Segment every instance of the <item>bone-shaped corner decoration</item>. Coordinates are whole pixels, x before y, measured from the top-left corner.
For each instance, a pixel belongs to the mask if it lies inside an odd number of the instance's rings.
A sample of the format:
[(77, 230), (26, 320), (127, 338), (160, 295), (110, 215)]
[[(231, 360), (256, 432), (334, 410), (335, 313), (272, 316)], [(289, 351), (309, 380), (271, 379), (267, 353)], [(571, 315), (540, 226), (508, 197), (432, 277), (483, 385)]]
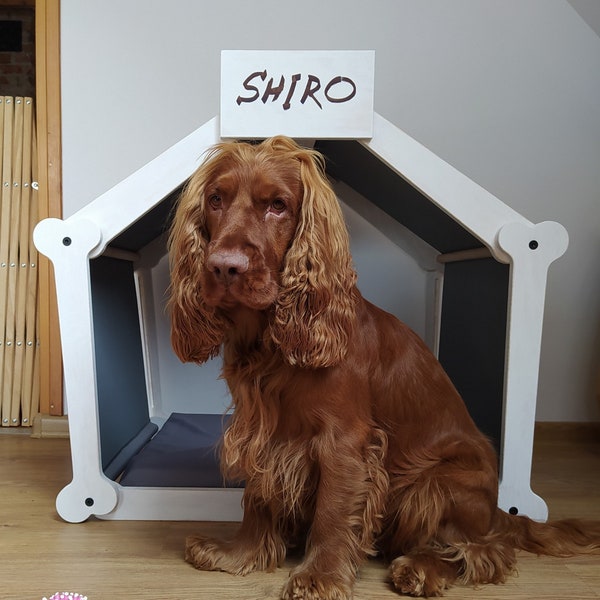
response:
[(513, 265), (519, 263), (522, 258), (527, 263), (534, 263), (539, 267), (548, 266), (555, 260), (564, 254), (567, 249), (569, 240), (567, 230), (557, 222), (547, 221), (532, 226), (521, 222), (508, 223), (499, 230), (497, 240), (499, 245), (512, 259)]
[(75, 257), (87, 259), (100, 244), (102, 240), (102, 231), (96, 223), (84, 219), (68, 220), (64, 221), (56, 218), (48, 218), (38, 223), (33, 232), (33, 239), (37, 248), (55, 264), (64, 260), (69, 264)]

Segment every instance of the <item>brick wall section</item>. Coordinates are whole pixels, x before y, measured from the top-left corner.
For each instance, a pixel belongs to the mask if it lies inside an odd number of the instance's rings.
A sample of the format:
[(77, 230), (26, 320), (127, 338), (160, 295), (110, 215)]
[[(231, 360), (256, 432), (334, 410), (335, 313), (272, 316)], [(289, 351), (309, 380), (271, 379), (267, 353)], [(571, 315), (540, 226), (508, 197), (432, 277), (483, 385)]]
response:
[(0, 95), (15, 96), (26, 96), (35, 97), (35, 12), (32, 8), (0, 6), (0, 20), (16, 20), (22, 22), (22, 52), (0, 52)]

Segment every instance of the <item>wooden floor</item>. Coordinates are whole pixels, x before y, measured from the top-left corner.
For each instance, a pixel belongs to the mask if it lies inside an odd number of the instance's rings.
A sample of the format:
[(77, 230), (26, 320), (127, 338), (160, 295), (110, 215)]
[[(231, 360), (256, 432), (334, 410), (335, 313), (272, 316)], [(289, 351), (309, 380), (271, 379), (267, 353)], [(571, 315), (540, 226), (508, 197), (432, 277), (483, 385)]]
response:
[[(70, 479), (69, 441), (59, 439), (33, 439), (24, 435), (0, 433), (0, 572), (0, 598), (8, 600), (40, 600), (58, 591), (69, 591), (87, 595), (89, 600), (138, 599), (174, 600), (277, 599), (291, 564), (272, 574), (254, 574), (241, 578), (222, 573), (205, 573), (197, 571), (184, 562), (182, 552), (184, 537), (191, 532), (231, 534), (231, 524), (160, 522), (91, 521), (75, 525), (62, 522), (55, 512), (54, 503), (56, 494)], [(600, 440), (591, 436), (548, 436), (536, 435), (532, 488), (548, 501), (551, 516), (557, 518), (570, 516), (600, 519)], [(447, 598), (485, 600), (502, 598), (535, 600), (548, 599), (558, 600), (600, 598), (600, 556), (565, 559), (540, 558), (520, 552), (519, 574), (503, 585), (490, 585), (475, 589), (456, 587), (448, 591)], [(385, 565), (371, 560), (362, 570), (355, 594), (356, 600), (381, 600), (399, 597), (387, 586)]]

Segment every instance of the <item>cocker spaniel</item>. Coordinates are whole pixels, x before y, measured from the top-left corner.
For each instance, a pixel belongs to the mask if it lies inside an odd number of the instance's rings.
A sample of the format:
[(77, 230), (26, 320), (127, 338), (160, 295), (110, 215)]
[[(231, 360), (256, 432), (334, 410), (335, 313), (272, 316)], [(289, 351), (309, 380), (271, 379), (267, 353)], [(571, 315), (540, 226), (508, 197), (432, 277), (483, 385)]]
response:
[(349, 237), (338, 202), (324, 172), (324, 159), (317, 152), (300, 147), (287, 137), (277, 136), (256, 145), (236, 142), (217, 144), (188, 183), (177, 206), (169, 240), (171, 269), (170, 306), (173, 348), (181, 360), (201, 363), (223, 351), (223, 373), (232, 395), (234, 411), (222, 441), (221, 462), (225, 477), (245, 481), (243, 522), (233, 541), (191, 537), (186, 541), (186, 559), (197, 568), (243, 574), (258, 570), (272, 571), (283, 563), (288, 548), (304, 545), (304, 558), (292, 572), (281, 596), (285, 599), (338, 600), (351, 598), (358, 569), (365, 558), (380, 553), (390, 562), (390, 580), (397, 591), (416, 596), (438, 596), (454, 582), (477, 584), (502, 582), (515, 568), (515, 548), (552, 555), (599, 551), (600, 525), (570, 520), (541, 524), (524, 517), (508, 515), (497, 507), (497, 457), (491, 445), (476, 427), (453, 384), (429, 349), (406, 325), (364, 299), (358, 290), (349, 249)]

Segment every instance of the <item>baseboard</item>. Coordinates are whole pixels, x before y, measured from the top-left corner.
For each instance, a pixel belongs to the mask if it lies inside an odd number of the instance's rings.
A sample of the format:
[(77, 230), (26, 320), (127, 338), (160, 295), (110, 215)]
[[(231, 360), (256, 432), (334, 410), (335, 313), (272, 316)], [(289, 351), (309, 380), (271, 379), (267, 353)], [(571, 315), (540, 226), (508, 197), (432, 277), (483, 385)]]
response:
[(536, 422), (535, 427), (535, 439), (536, 443), (565, 441), (568, 442), (600, 442), (600, 422)]
[(68, 416), (53, 416), (39, 413), (33, 418), (31, 437), (36, 438), (68, 438), (69, 436)]

